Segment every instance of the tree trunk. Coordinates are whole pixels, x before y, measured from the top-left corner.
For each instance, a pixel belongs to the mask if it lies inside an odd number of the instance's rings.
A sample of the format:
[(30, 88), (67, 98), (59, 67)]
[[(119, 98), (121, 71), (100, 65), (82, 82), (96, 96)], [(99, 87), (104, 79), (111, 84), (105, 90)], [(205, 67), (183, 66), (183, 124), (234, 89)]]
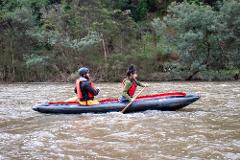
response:
[(102, 39), (102, 43), (104, 55), (104, 59), (106, 63), (107, 61), (107, 51), (105, 41), (103, 35), (101, 35)]
[(15, 57), (13, 52), (12, 55), (12, 64), (11, 69), (12, 67), (11, 72), (12, 75), (11, 76), (11, 81), (15, 81), (17, 79), (15, 78), (16, 76), (15, 72), (16, 74), (15, 69)]
[(120, 52), (122, 55), (123, 50), (122, 52), (123, 44), (123, 37), (121, 33), (120, 47)]
[(200, 72), (200, 70), (198, 70), (194, 72), (189, 76), (184, 80), (190, 81), (191, 79), (192, 81), (192, 79), (196, 74)]
[[(209, 42), (207, 42), (207, 56), (205, 60), (205, 61), (202, 62), (201, 65), (206, 65), (207, 66), (209, 62), (210, 53), (211, 47), (210, 49), (211, 46)], [(194, 71), (191, 75), (186, 78), (186, 80), (192, 80), (192, 79), (195, 75), (201, 71), (201, 69), (197, 69), (199, 70)]]
[(157, 46), (157, 36), (156, 31), (153, 31), (153, 42), (155, 49)]

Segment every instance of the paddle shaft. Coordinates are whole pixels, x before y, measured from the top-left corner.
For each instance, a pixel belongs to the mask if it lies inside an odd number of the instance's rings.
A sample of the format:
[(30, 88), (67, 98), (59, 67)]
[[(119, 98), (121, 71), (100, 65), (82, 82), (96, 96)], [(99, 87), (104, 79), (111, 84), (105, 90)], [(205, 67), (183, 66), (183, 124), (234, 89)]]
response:
[(122, 109), (121, 113), (124, 113), (131, 105), (136, 99), (143, 91), (146, 87), (143, 87), (141, 91), (134, 97), (130, 103), (128, 103), (128, 105), (123, 109)]

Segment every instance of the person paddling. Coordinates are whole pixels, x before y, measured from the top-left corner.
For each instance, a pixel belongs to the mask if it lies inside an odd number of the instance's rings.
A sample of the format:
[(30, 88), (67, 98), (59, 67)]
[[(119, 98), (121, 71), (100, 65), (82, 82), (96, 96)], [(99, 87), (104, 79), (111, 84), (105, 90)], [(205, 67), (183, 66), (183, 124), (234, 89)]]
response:
[(130, 102), (131, 102), (137, 88), (137, 86), (146, 87), (148, 86), (148, 84), (144, 84), (137, 80), (137, 75), (138, 77), (136, 69), (133, 64), (128, 68), (127, 72), (127, 76), (122, 82), (123, 89), (121, 99), (120, 97), (120, 102), (125, 102), (123, 103)]
[(74, 90), (77, 95), (77, 96), (66, 101), (78, 101), (80, 105), (93, 105), (98, 104), (100, 103), (96, 100), (94, 100), (94, 96), (98, 95), (100, 91), (97, 87), (97, 89), (94, 88), (94, 84), (90, 81), (90, 78), (89, 69), (85, 67), (83, 67), (78, 70), (80, 77), (80, 78), (76, 80), (76, 85)]

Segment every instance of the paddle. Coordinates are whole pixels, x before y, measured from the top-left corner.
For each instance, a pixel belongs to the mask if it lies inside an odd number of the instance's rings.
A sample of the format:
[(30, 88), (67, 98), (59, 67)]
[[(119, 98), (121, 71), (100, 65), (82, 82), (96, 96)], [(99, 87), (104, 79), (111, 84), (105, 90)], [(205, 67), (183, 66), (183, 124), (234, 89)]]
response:
[(127, 109), (127, 108), (131, 106), (131, 105), (136, 99), (143, 91), (146, 87), (147, 86), (143, 87), (141, 91), (134, 97), (130, 103), (128, 103), (128, 105), (123, 109), (122, 109), (121, 113), (124, 113)]

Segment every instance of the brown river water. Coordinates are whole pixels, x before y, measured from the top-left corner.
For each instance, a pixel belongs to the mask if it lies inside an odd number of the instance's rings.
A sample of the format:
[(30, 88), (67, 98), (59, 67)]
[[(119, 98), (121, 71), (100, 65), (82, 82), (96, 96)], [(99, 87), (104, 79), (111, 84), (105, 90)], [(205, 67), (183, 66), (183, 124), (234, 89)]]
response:
[[(40, 102), (65, 100), (73, 95), (73, 84), (67, 83), (32, 83), (0, 84), (0, 159), (90, 159), (130, 159), (134, 160), (147, 159), (155, 160), (164, 159), (230, 159), (235, 160), (240, 159), (240, 82), (160, 82), (158, 83), (150, 83), (150, 87), (145, 90), (143, 94), (150, 94), (162, 92), (177, 91), (195, 92), (202, 96), (200, 100), (182, 110), (169, 112), (155, 111), (147, 111), (138, 113), (124, 114), (118, 113), (96, 114), (68, 115), (56, 115), (44, 114), (33, 111), (31, 107), (35, 104)], [(116, 83), (105, 83), (96, 85), (101, 88), (101, 94), (96, 98), (118, 97), (120, 92), (120, 85)]]

